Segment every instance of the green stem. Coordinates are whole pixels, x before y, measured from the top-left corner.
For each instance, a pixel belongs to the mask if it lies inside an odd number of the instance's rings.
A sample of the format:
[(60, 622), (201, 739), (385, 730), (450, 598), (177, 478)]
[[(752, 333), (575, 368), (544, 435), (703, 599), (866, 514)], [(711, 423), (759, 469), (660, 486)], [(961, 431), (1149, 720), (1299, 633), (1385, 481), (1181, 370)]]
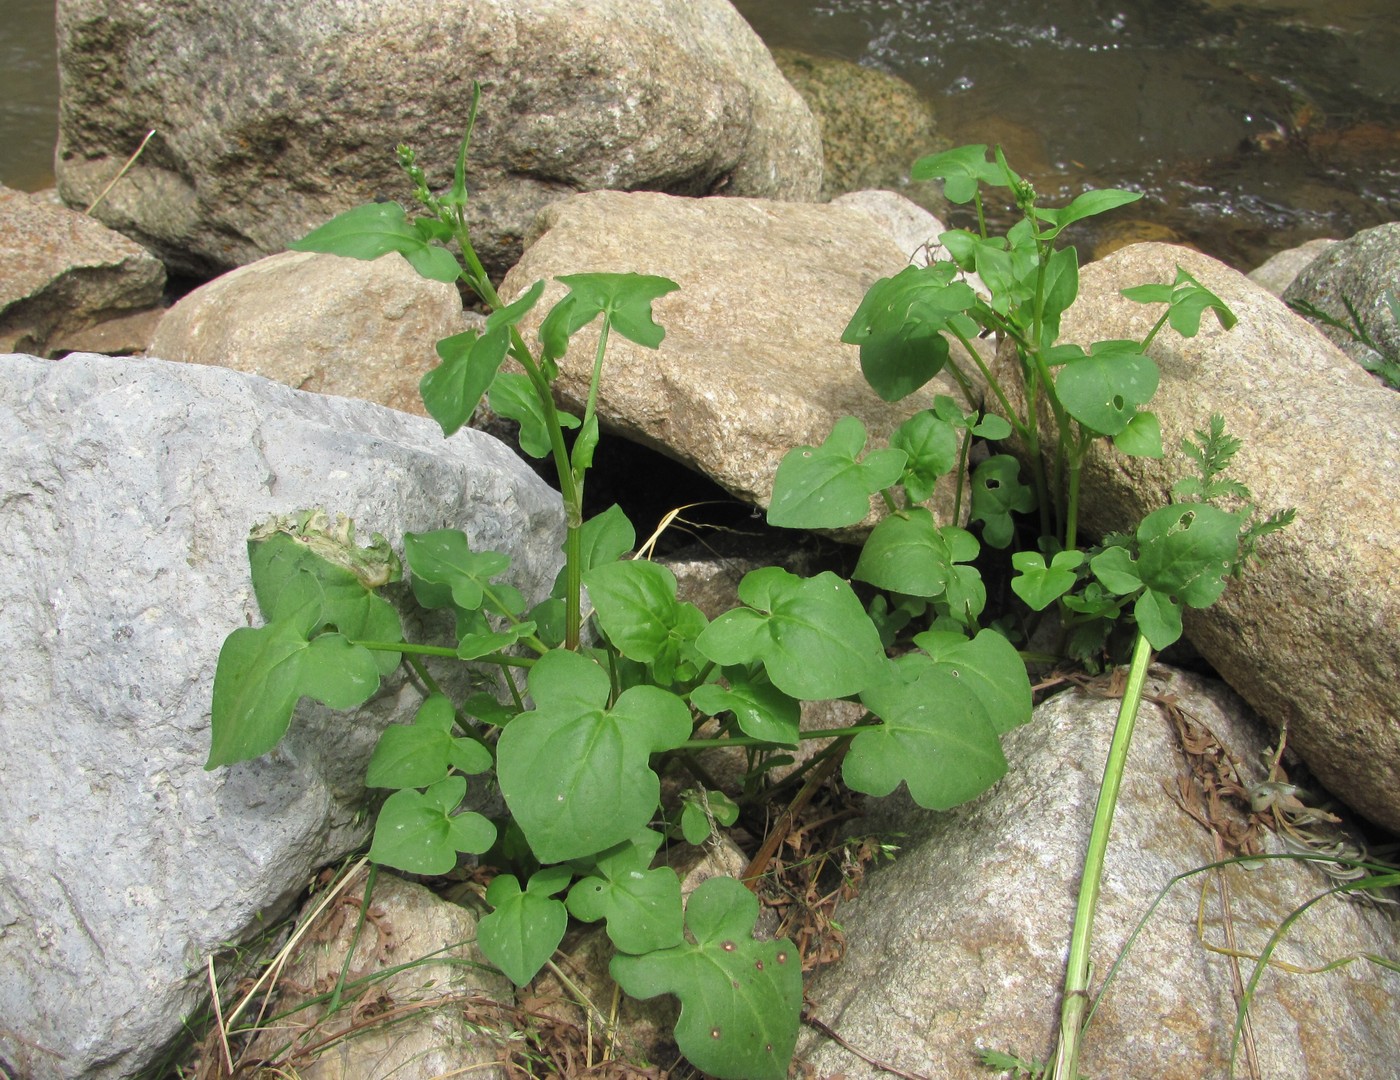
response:
[(1104, 860), (1132, 734), (1139, 709), (1152, 649), (1140, 632), (1137, 639), (1103, 777), (1085, 858), (1065, 977), (1059, 1040), (1048, 1077), (1057, 1080), (1078, 1080), (1078, 1060), (1085, 1015), (1089, 1001), (1090, 949), (1094, 917), (1101, 888)]

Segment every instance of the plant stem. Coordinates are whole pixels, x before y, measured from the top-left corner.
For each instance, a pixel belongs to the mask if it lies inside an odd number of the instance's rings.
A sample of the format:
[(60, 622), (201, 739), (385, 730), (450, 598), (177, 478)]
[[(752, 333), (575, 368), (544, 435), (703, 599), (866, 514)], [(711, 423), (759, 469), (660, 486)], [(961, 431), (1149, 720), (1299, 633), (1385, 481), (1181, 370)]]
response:
[(1140, 632), (1136, 642), (1101, 786), (1086, 854), (1071, 940), (1064, 987), (1059, 1041), (1047, 1077), (1056, 1080), (1078, 1080), (1079, 1046), (1089, 999), (1088, 988), (1090, 969), (1089, 955), (1094, 918), (1101, 887), (1104, 860), (1132, 733), (1141, 702), (1143, 688), (1151, 656), (1151, 646)]

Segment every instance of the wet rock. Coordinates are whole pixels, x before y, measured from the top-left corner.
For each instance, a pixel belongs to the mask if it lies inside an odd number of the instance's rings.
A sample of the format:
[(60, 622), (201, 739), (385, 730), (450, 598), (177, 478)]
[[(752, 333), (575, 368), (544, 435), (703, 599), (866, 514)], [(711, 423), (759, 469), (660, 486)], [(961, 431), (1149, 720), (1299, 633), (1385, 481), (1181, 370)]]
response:
[(150, 355), (171, 361), (218, 365), (272, 379), (297, 389), (369, 401), (426, 417), (418, 388), (420, 378), (439, 362), (434, 349), (438, 340), (465, 329), (460, 296), (452, 285), (424, 279), (397, 253), (370, 261), (311, 253), (285, 252), (234, 270), (187, 295), (165, 315), (150, 345)]
[(257, 760), (206, 772), (212, 677), (226, 634), (256, 620), (245, 546), (249, 528), (272, 514), (319, 506), (352, 513), (363, 537), (453, 526), (465, 529), (474, 548), (510, 553), (513, 582), (530, 598), (546, 594), (559, 566), (563, 529), (560, 501), (501, 444), (475, 431), (444, 440), (434, 423), (365, 403), (301, 393), (253, 376), (212, 367), (76, 355), (54, 362), (21, 356), (0, 356), (0, 477), (0, 544), (8, 555), (0, 581), (0, 631), (15, 647), (0, 696), (1, 834), (9, 838), (0, 882), (0, 1058), (10, 1075), (40, 1080), (131, 1077), (174, 1037), (205, 995), (204, 960), (284, 913), (316, 868), (352, 850), (366, 839), (364, 770), (381, 729), (414, 713), (421, 693), (395, 673), (362, 708), (346, 714), (302, 703), (281, 746)]
[[(856, 1048), (915, 1076), (970, 1078), (990, 1074), (977, 1066), (979, 1047), (1045, 1061), (1057, 1029), (1065, 959), (1085, 847), (1119, 701), (1073, 690), (1042, 703), (1030, 723), (1003, 738), (1011, 772), (980, 800), (945, 814), (921, 811), (899, 797), (877, 803), (880, 828), (903, 833), (895, 863), (870, 874), (860, 895), (837, 911), (848, 942), (843, 962), (821, 969), (807, 989), (812, 1014)], [(1168, 892), (1119, 968), (1087, 1032), (1081, 1063), (1085, 1076), (1224, 1080), (1237, 1005), (1221, 895), (1226, 888), (1237, 949), (1255, 955), (1294, 908), (1335, 884), (1312, 865), (1275, 860), (1254, 871), (1232, 865), (1221, 878), (1190, 878)], [(1207, 821), (1228, 838), (1246, 835), (1253, 820), (1238, 799), (1218, 796), (1233, 775), (1249, 785), (1265, 780), (1258, 757), (1268, 744), (1263, 728), (1220, 683), (1156, 668), (1136, 726), (1107, 858), (1091, 953), (1094, 992), (1155, 898), (1173, 877), (1221, 858)], [(1393, 1023), (1400, 987), (1394, 975), (1358, 962), (1324, 975), (1266, 972), (1250, 1012), (1261, 1075), (1336, 1080), (1385, 1074), (1400, 1051), (1400, 1029)], [(1287, 963), (1313, 968), (1359, 953), (1395, 956), (1395, 926), (1382, 911), (1335, 896), (1325, 898), (1290, 928), (1276, 956)], [(868, 1080), (890, 1075), (810, 1032), (798, 1052), (818, 1074)], [(1196, 932), (1202, 883), (1207, 887), (1202, 939)], [(1284, 850), (1276, 835), (1261, 832), (1264, 850)], [(1180, 730), (1197, 753), (1186, 757)], [(1239, 961), (1246, 981), (1253, 964)]]
[(474, 0), (446, 5), (372, 0), (312, 0), (294, 5), (229, 4), (208, 0), (114, 7), (101, 0), (66, 0), (59, 11), (58, 34), (62, 89), (57, 177), (65, 202), (82, 205), (107, 184), (152, 127), (158, 134), (98, 209), (103, 220), (157, 251), (170, 267), (204, 278), (273, 253), (335, 214), (379, 196), (408, 200), (412, 193), (395, 160), (395, 144), (411, 145), (435, 187), (449, 184), (476, 79), (485, 89), (469, 162), (470, 212), (477, 250), (491, 270), (502, 273), (519, 255), (521, 237), (541, 206), (579, 190), (618, 188), (807, 199), (821, 189), (821, 151), (816, 122), (751, 29), (725, 0), (608, 0), (582, 5), (564, 0)]
[(1160, 307), (1127, 301), (1119, 290), (1146, 282), (1170, 283), (1180, 265), (1225, 301), (1240, 321), (1226, 333), (1208, 315), (1194, 340), (1163, 330), (1149, 350), (1162, 372), (1152, 409), (1161, 422), (1166, 456), (1156, 461), (1094, 450), (1082, 475), (1081, 521), (1093, 535), (1133, 529), (1145, 514), (1165, 504), (1174, 481), (1195, 471), (1178, 446), (1217, 412), (1243, 444), (1229, 475), (1250, 487), (1263, 514), (1295, 506), (1296, 523), (1264, 541), (1260, 560), (1207, 611), (1186, 611), (1186, 635), (1229, 684), (1271, 724), (1288, 727), (1290, 745), (1334, 794), (1388, 829), (1400, 829), (1400, 560), (1400, 399), (1337, 350), (1322, 334), (1266, 291), (1214, 260), (1184, 248), (1143, 243), (1082, 269), (1079, 298), (1062, 320), (1061, 339), (1086, 344), (1099, 340), (1141, 339), (1160, 315)]
[(46, 198), (0, 187), (0, 352), (20, 351), (46, 356), (57, 355), (82, 343), (77, 336), (108, 320), (137, 318), (159, 304), (166, 280), (163, 265), (145, 249), (89, 216), (58, 206)]
[(821, 131), (824, 165), (822, 199), (828, 199), (849, 192), (883, 188), (898, 191), (913, 201), (940, 214), (948, 207), (937, 184), (910, 181), (910, 167), (917, 158), (947, 148), (947, 141), (938, 137), (933, 108), (911, 85), (896, 76), (841, 59), (818, 56), (793, 49), (776, 48), (772, 54), (784, 76), (798, 90), (816, 118)]
[[(894, 404), (881, 401), (863, 380), (856, 347), (840, 343), (840, 335), (871, 284), (904, 268), (908, 254), (873, 217), (849, 207), (731, 199), (681, 199), (655, 194), (590, 193), (553, 205), (541, 215), (527, 253), (505, 279), (501, 296), (513, 299), (538, 279), (582, 271), (632, 271), (668, 276), (682, 287), (654, 305), (666, 337), (658, 351), (644, 349), (612, 336), (598, 401), (599, 419), (619, 434), (660, 451), (706, 474), (740, 500), (766, 507), (776, 466), (791, 447), (822, 443), (837, 419), (849, 413), (863, 420), (873, 439), (883, 439), (914, 410), (929, 406), (935, 393), (958, 394), (946, 372), (910, 398)], [(597, 330), (586, 327), (575, 339), (555, 388), (567, 407), (579, 412), (587, 391)], [(953, 507), (951, 479), (934, 494), (935, 512), (948, 519)], [(565, 291), (554, 282), (531, 314), (535, 323)]]
[[(1349, 239), (1330, 246), (1304, 268), (1282, 294), (1284, 301), (1306, 301), (1345, 323), (1351, 322), (1345, 303), (1350, 301), (1370, 337), (1391, 359), (1400, 357), (1400, 321), (1388, 306), (1392, 296), (1400, 303), (1400, 222), (1364, 230)], [(1318, 327), (1340, 349), (1359, 363), (1375, 364), (1381, 356), (1350, 335), (1333, 327)]]

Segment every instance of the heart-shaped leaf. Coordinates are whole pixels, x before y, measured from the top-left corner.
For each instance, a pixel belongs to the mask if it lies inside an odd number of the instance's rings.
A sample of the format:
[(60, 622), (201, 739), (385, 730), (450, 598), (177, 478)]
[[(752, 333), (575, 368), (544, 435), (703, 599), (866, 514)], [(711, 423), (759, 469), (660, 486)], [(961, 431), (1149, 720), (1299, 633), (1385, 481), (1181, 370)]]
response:
[(366, 786), (392, 788), (427, 787), (445, 778), (453, 767), (466, 774), (482, 773), (492, 767), (493, 762), (490, 752), (480, 743), (472, 739), (451, 735), (456, 713), (449, 698), (441, 694), (432, 694), (420, 705), (412, 725), (392, 725), (382, 733), (369, 763), (366, 778)]
[(595, 873), (577, 882), (570, 891), (566, 902), (570, 913), (582, 921), (591, 922), (606, 918), (608, 937), (621, 952), (639, 954), (672, 947), (682, 942), (683, 911), (679, 878), (670, 867), (649, 868), (663, 837), (659, 832), (645, 831), (597, 856)]
[(855, 417), (846, 416), (839, 420), (821, 447), (799, 446), (785, 454), (775, 475), (773, 495), (767, 516), (771, 525), (792, 528), (838, 528), (858, 523), (870, 513), (870, 495), (897, 483), (905, 464), (905, 452), (894, 449), (876, 450), (861, 459), (867, 437), (865, 426)]
[(774, 686), (763, 672), (752, 673), (747, 667), (729, 667), (722, 669), (728, 689), (711, 682), (698, 687), (690, 694), (691, 704), (711, 717), (726, 712), (733, 712), (741, 730), (750, 737), (795, 747), (799, 742), (800, 703)]
[(1055, 381), (1056, 390), (1065, 408), (1074, 419), (1093, 431), (1106, 436), (1116, 435), (1124, 430), (1140, 406), (1150, 401), (1158, 386), (1159, 374), (1155, 362), (1141, 352), (1140, 343), (1130, 341), (1105, 341), (1095, 343), (1087, 356), (1065, 365)]
[(454, 775), (433, 784), (423, 792), (412, 789), (400, 790), (389, 796), (380, 811), (368, 857), (374, 862), (416, 874), (439, 875), (448, 873), (455, 867), (459, 852), (479, 854), (489, 849), (496, 839), (496, 827), (482, 815), (469, 811), (454, 815), (466, 791), (466, 777)]
[(524, 986), (536, 975), (557, 949), (567, 927), (568, 916), (565, 903), (552, 897), (568, 885), (572, 875), (566, 867), (543, 868), (530, 878), (523, 892), (515, 875), (501, 874), (493, 880), (486, 893), (486, 900), (495, 909), (479, 921), (477, 941), (483, 952), (517, 986)]

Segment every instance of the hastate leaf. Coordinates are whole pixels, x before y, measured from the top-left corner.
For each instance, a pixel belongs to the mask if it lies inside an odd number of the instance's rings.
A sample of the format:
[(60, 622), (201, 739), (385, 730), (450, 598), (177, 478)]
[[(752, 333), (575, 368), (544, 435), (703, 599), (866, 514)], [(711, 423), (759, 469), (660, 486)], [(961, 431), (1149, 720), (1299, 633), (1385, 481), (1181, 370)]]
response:
[(778, 567), (763, 567), (744, 576), (737, 592), (746, 606), (720, 615), (699, 636), (695, 645), (703, 655), (721, 665), (746, 665), (755, 660), (762, 661), (774, 686), (797, 699), (818, 700), (853, 695), (882, 677), (885, 658), (877, 630), (849, 585), (829, 571), (805, 580)]
[(1156, 363), (1142, 352), (1139, 343), (1130, 341), (1106, 341), (1095, 343), (1088, 354), (1064, 366), (1055, 382), (1056, 391), (1069, 414), (1086, 427), (1102, 435), (1116, 436), (1126, 428), (1140, 406), (1150, 401), (1158, 386), (1159, 374)]
[(620, 952), (635, 954), (646, 953), (679, 945), (682, 941), (683, 909), (679, 879), (674, 870), (665, 866), (650, 870), (650, 865), (663, 838), (658, 832), (645, 830), (638, 835), (597, 856), (595, 873), (578, 881), (568, 893), (567, 908), (576, 918), (590, 923), (605, 918), (608, 936)]
[(647, 824), (659, 801), (659, 779), (649, 766), (650, 754), (677, 746), (691, 735), (690, 712), (680, 697), (647, 684), (628, 689), (607, 709), (610, 681), (598, 664), (576, 653), (559, 650), (543, 656), (531, 669), (528, 684), (537, 708), (517, 716), (506, 726), (497, 744), (497, 770), (502, 794), (540, 861), (556, 862), (594, 854), (630, 837)]
[(870, 512), (871, 495), (898, 482), (906, 459), (902, 450), (887, 449), (875, 451), (861, 459), (867, 436), (865, 427), (856, 417), (846, 416), (839, 420), (821, 447), (799, 446), (786, 453), (775, 475), (773, 496), (767, 515), (770, 524), (781, 527), (814, 529), (843, 527), (861, 522)]
[(680, 288), (676, 282), (659, 276), (630, 273), (588, 273), (561, 276), (557, 279), (570, 289), (570, 296), (563, 301), (571, 305), (568, 321), (572, 329), (577, 329), (602, 313), (616, 332), (636, 343), (652, 349), (658, 348), (664, 337), (664, 329), (653, 320), (652, 304), (655, 300)]
[(409, 220), (403, 206), (394, 202), (366, 204), (340, 214), (289, 246), (289, 250), (328, 253), (371, 261), (391, 252), (401, 253), (424, 278), (455, 284), (460, 274), (459, 264), (450, 252), (427, 242)]
[(686, 908), (686, 925), (693, 940), (643, 955), (617, 955), (609, 967), (615, 981), (632, 997), (646, 999), (668, 992), (680, 998), (681, 1008), (675, 1031), (678, 1047), (694, 1067), (722, 1080), (785, 1080), (798, 1033), (802, 995), (800, 959), (790, 941), (758, 942), (752, 937), (759, 903), (750, 891), (732, 878), (716, 877), (705, 881), (692, 895)]

